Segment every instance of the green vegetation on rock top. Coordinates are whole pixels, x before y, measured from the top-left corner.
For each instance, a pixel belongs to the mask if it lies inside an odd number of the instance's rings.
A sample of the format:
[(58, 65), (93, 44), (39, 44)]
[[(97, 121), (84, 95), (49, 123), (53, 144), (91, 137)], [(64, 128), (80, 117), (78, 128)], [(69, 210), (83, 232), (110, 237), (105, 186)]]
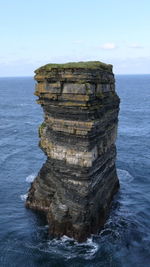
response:
[(53, 69), (97, 69), (106, 70), (111, 72), (112, 70), (112, 65), (110, 64), (106, 64), (102, 62), (98, 61), (88, 61), (86, 62), (72, 62), (61, 64), (48, 64), (41, 67), (36, 70), (35, 71), (36, 74), (43, 72), (47, 72), (52, 70)]

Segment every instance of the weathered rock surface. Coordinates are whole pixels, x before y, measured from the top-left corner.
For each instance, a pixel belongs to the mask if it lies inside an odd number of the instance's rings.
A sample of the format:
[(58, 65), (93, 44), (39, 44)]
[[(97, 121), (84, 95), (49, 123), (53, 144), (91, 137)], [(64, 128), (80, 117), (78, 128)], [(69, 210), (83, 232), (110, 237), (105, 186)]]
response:
[(73, 237), (79, 241), (84, 241), (91, 233), (95, 233), (103, 226), (108, 214), (112, 198), (117, 191), (119, 186), (115, 165), (116, 151), (115, 143), (117, 131), (119, 104), (119, 99), (115, 91), (115, 83), (114, 76), (112, 72), (112, 66), (99, 62), (82, 62), (84, 63), (50, 64), (39, 68), (36, 72), (35, 78), (37, 82), (35, 94), (39, 97), (38, 103), (43, 107), (45, 117), (43, 122), (39, 129), (40, 143), (41, 148), (47, 156), (47, 160), (41, 169), (31, 186), (26, 203), (26, 206), (32, 209), (45, 212), (49, 226), (49, 231), (52, 236), (59, 236), (66, 235)]

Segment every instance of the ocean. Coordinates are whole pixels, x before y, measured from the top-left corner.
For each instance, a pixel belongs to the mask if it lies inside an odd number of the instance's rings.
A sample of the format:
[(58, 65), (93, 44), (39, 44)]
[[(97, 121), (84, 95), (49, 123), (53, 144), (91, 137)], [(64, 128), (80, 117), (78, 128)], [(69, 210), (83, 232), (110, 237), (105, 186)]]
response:
[(136, 267), (150, 266), (150, 75), (116, 75), (116, 89), (121, 100), (119, 118), (119, 123), (117, 143), (117, 170), (120, 182), (120, 189), (114, 199), (110, 215), (103, 229), (99, 234), (91, 236), (85, 243), (79, 244), (72, 239), (64, 236), (59, 240), (55, 239), (51, 240), (48, 236), (48, 227), (44, 219), (38, 214), (25, 208), (24, 204), (27, 191), (32, 181), (41, 167), (45, 160), (45, 156), (38, 146), (38, 127), (43, 120), (43, 113), (40, 105), (36, 104), (34, 93), (34, 80), (30, 77), (0, 78), (0, 194), (0, 267), (66, 267), (78, 267), (83, 266), (96, 267), (128, 267), (136, 265)]

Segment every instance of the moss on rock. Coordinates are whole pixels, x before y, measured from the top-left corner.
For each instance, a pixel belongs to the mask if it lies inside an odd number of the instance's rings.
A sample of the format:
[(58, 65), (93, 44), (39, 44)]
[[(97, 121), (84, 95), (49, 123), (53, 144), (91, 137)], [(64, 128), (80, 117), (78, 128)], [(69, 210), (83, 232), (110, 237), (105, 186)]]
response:
[(72, 62), (61, 64), (57, 64), (53, 63), (51, 64), (47, 64), (41, 67), (36, 70), (35, 71), (36, 74), (40, 73), (44, 71), (51, 71), (53, 69), (100, 69), (112, 72), (112, 65), (110, 64), (106, 64), (102, 62), (98, 61), (88, 61), (82, 62), (83, 61), (79, 62)]
[(44, 128), (46, 127), (46, 123), (44, 121), (39, 127), (38, 131), (39, 137), (40, 139)]

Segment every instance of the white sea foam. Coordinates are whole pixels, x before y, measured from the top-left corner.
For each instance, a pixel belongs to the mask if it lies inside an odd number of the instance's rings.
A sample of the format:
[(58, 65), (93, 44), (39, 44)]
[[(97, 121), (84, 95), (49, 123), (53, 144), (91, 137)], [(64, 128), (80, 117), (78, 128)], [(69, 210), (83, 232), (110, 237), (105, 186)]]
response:
[(35, 180), (36, 174), (34, 173), (32, 174), (30, 174), (30, 175), (26, 177), (26, 182), (30, 183), (33, 182), (34, 178)]
[(94, 242), (92, 238), (92, 237), (86, 240), (88, 241), (81, 243), (79, 243), (72, 238), (66, 237), (68, 236), (64, 236), (60, 238), (61, 239), (55, 238), (46, 242), (39, 243), (34, 246), (28, 244), (28, 248), (32, 248), (37, 249), (40, 251), (44, 251), (44, 252), (53, 254), (55, 258), (56, 257), (62, 257), (66, 259), (67, 260), (75, 258), (80, 258), (88, 260), (96, 257), (96, 252), (98, 251), (99, 247), (98, 243)]
[(118, 175), (121, 180), (129, 183), (133, 181), (134, 179), (134, 177), (126, 170), (121, 169), (117, 169), (117, 171)]
[(48, 241), (48, 245), (49, 249), (47, 249), (54, 252), (52, 253), (57, 253), (57, 255), (63, 255), (66, 259), (79, 258), (89, 259), (93, 258), (98, 250), (99, 247), (97, 243), (92, 240), (92, 237), (86, 240), (88, 241), (81, 243), (79, 243), (72, 238), (69, 237), (64, 235), (64, 236), (59, 239), (53, 239)]
[(24, 201), (26, 200), (28, 195), (26, 194), (22, 195), (20, 195), (21, 200)]
[(33, 122), (31, 121), (26, 121), (25, 124), (33, 125)]
[[(84, 256), (85, 259), (90, 259), (95, 255), (98, 250), (99, 247), (97, 243), (93, 241), (92, 236), (90, 239), (89, 237), (85, 243), (81, 243), (81, 246), (85, 246), (86, 250), (86, 252)], [(80, 246), (80, 244), (77, 245)]]
[(19, 103), (21, 104), (17, 104), (17, 106), (31, 106), (33, 104), (27, 103)]
[(73, 241), (74, 239), (69, 237), (65, 235), (61, 237), (61, 241), (64, 242), (69, 241)]

